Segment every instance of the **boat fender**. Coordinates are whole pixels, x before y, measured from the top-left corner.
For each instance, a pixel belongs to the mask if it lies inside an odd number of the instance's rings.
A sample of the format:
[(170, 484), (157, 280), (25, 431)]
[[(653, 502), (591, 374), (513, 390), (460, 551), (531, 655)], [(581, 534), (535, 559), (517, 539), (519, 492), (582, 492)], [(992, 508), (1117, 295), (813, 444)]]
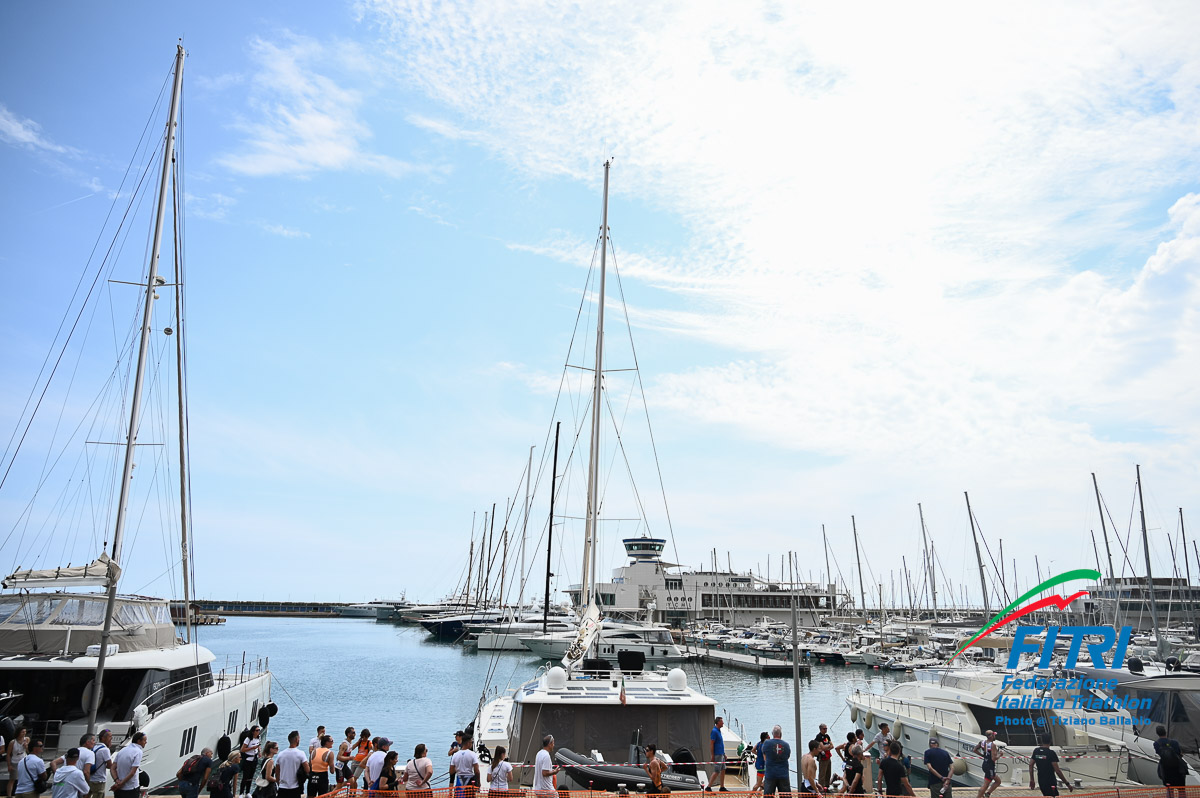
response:
[(269, 723), (271, 718), (271, 714), (265, 705), (258, 710), (257, 717), (258, 725), (265, 730)]
[(952, 767), (952, 771), (954, 775), (962, 776), (967, 772), (968, 768), (966, 760), (959, 758), (954, 760)]
[(874, 726), (875, 720), (874, 714), (869, 709), (866, 713), (863, 721), (865, 729), (869, 729)]
[(858, 718), (858, 707), (851, 706), (849, 714), (852, 722), (857, 722)]
[(232, 743), (228, 735), (223, 735), (217, 740), (216, 749), (217, 759), (222, 762), (227, 759), (232, 749)]
[(891, 733), (894, 738), (899, 741), (903, 741), (904, 727), (900, 721), (896, 721), (892, 726)]
[(150, 787), (151, 779), (149, 773), (144, 769), (139, 768), (138, 778), (140, 787), (144, 789)]

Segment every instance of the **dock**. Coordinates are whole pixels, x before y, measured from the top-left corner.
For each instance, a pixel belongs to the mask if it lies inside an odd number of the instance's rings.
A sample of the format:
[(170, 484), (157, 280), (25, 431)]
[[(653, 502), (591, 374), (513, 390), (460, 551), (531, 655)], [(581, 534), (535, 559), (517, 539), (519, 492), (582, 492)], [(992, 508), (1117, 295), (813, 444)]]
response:
[[(719, 665), (723, 667), (731, 667), (767, 675), (792, 676), (794, 671), (791, 659), (783, 659), (753, 654), (740, 653), (715, 649), (705, 649), (699, 652), (699, 658), (705, 663)], [(801, 676), (811, 676), (811, 666), (806, 662), (800, 662), (799, 671)]]

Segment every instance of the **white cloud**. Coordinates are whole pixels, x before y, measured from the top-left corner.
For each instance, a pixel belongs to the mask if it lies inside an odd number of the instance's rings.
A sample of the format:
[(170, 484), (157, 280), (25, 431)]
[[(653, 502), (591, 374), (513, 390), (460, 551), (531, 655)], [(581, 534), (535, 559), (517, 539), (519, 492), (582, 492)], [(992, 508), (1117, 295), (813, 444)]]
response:
[(268, 224), (264, 223), (260, 225), (263, 230), (271, 234), (287, 238), (311, 238), (308, 232), (278, 224)]
[(324, 71), (361, 67), (361, 57), (350, 48), (329, 48), (314, 40), (289, 34), (281, 44), (255, 38), (250, 49), (259, 69), (251, 79), (252, 114), (235, 125), (245, 135), (239, 151), (222, 156), (221, 163), (236, 172), (253, 176), (280, 175), (305, 176), (321, 170), (349, 170), (373, 172), (399, 179), (424, 168), (367, 148), (372, 132), (358, 115), (364, 95), (328, 76)]
[(74, 155), (78, 152), (72, 148), (57, 144), (43, 136), (40, 125), (36, 122), (30, 119), (18, 116), (7, 108), (4, 104), (0, 103), (0, 138), (10, 144), (62, 155)]
[[(1194, 180), (1200, 166), (1200, 6), (1038, 6), (1036, 15), (1006, 6), (765, 6), (702, 3), (606, 6), (602, 24), (576, 6), (363, 0), (364, 14), (381, 27), (401, 73), (447, 110), (409, 120), (432, 133), (481, 145), (531, 177), (564, 176), (599, 186), (602, 157), (614, 155), (612, 226), (625, 275), (686, 296), (690, 306), (664, 327), (710, 344), (704, 366), (660, 377), (648, 395), (679, 413), (791, 451), (838, 459), (805, 495), (819, 503), (905, 503), (924, 489), (966, 483), (1019, 487), (1050, 505), (1031, 530), (1063, 520), (1061, 492), (1089, 470), (1153, 461), (1170, 491), (1191, 491), (1200, 438), (1194, 411), (1200, 388), (1195, 364), (1200, 233)], [(622, 250), (621, 211), (627, 197), (674, 214), (689, 227), (687, 250), (666, 255)], [(550, 234), (545, 241), (514, 245), (576, 265), (589, 262), (592, 243)], [(870, 491), (831, 484), (834, 475), (856, 485), (855, 473), (872, 474)], [(1146, 426), (1162, 431), (1165, 443), (1146, 436)]]
[(213, 194), (205, 196), (186, 194), (185, 198), (189, 214), (196, 217), (217, 221), (225, 220), (233, 206), (237, 204), (237, 199), (215, 191)]

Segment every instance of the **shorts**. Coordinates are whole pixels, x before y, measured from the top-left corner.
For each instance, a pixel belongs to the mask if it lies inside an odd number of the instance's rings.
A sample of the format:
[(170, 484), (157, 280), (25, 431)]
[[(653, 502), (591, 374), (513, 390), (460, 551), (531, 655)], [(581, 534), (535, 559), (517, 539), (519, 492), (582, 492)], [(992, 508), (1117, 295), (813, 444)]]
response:
[(1055, 783), (1039, 783), (1039, 787), (1041, 795), (1054, 797), (1059, 796), (1059, 792)]
[(756, 763), (755, 769), (758, 774), (765, 774), (765, 763)]
[(930, 798), (952, 798), (952, 786), (939, 783), (929, 785)]
[(982, 767), (983, 774), (986, 780), (996, 779), (995, 761), (989, 756), (989, 757), (983, 760)]
[(725, 760), (723, 755), (719, 756), (719, 761), (712, 765), (713, 771), (714, 773), (721, 772), (726, 770), (726, 765)]
[(103, 798), (107, 790), (107, 780), (102, 781), (93, 781), (89, 782), (90, 791), (89, 794), (89, 798)]

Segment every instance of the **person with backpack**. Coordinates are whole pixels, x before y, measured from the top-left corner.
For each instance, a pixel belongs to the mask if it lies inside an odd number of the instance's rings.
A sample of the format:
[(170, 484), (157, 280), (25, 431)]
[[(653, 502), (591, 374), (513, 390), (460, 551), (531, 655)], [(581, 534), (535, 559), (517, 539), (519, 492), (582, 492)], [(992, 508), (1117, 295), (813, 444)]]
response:
[(198, 798), (201, 786), (207, 784), (211, 774), (213, 764), (213, 752), (211, 748), (204, 748), (199, 755), (194, 755), (187, 760), (177, 772), (178, 788), (181, 798)]
[(232, 751), (217, 772), (209, 779), (208, 786), (211, 798), (232, 798), (237, 793), (238, 779), (242, 766), (241, 762), (242, 756), (240, 751)]
[(1186, 794), (1185, 785), (1189, 770), (1178, 741), (1168, 738), (1165, 726), (1159, 724), (1156, 728), (1157, 739), (1153, 745), (1155, 753), (1159, 756), (1158, 774), (1167, 790), (1167, 798), (1174, 798), (1175, 793), (1172, 788), (1178, 788), (1178, 795), (1182, 798)]
[(300, 734), (298, 730), (292, 730), (288, 736), (289, 748), (277, 755), (274, 763), (278, 776), (278, 793), (281, 798), (300, 798), (302, 790), (309, 772), (309, 764), (305, 752), (299, 748), (300, 742)]

